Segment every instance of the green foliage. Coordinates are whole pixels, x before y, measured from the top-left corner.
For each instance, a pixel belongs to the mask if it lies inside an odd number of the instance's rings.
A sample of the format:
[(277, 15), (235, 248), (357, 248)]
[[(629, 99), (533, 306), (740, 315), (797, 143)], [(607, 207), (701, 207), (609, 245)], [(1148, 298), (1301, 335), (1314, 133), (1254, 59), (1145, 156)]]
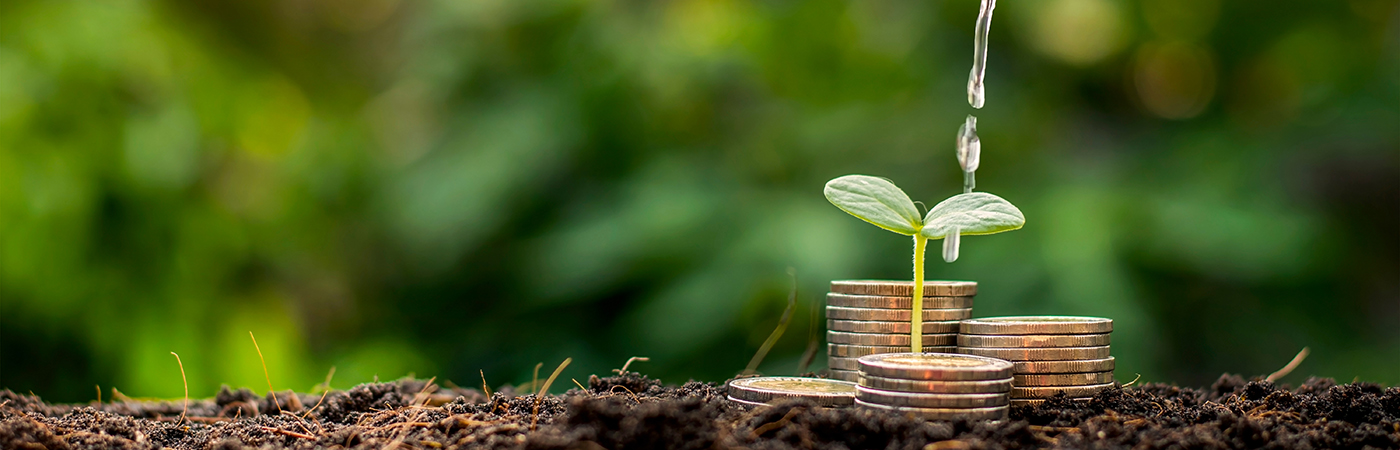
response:
[(890, 181), (880, 178), (862, 175), (848, 175), (828, 181), (824, 189), (824, 194), (829, 201), (842, 210), (856, 217), (887, 230), (906, 235), (915, 235), (923, 227), (923, 223), (913, 202), (907, 195)]
[(975, 192), (956, 195), (945, 200), (930, 209), (923, 222), (920, 234), (927, 239), (942, 239), (953, 231), (963, 235), (985, 235), (1020, 229), (1025, 223), (1025, 218), (1018, 208), (1000, 197), (989, 193)]

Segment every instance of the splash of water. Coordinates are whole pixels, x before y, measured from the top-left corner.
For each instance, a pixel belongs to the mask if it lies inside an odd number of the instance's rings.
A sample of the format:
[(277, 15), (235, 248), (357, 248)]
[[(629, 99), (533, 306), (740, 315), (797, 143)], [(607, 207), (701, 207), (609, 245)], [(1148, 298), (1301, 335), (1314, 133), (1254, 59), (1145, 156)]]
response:
[(975, 108), (979, 109), (983, 107), (985, 100), (984, 81), (987, 47), (987, 38), (992, 17), (996, 4), (996, 0), (982, 0), (978, 19), (975, 26), (974, 63), (970, 73), (967, 87), (969, 103)]
[(976, 127), (977, 117), (968, 115), (964, 124), (960, 126), (957, 139), (957, 158), (965, 176), (964, 185), (964, 193), (972, 192), (975, 185), (975, 178), (974, 174), (980, 164), (980, 140), (976, 133)]
[(956, 261), (959, 255), (960, 239), (960, 228), (954, 227), (947, 236), (944, 237), (943, 248), (943, 259), (949, 263)]

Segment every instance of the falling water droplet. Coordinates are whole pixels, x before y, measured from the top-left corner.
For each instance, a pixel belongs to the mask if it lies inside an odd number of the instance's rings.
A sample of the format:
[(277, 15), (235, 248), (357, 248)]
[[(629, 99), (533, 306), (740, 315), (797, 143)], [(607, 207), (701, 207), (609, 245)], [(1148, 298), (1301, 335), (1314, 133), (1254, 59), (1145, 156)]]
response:
[(960, 228), (954, 227), (947, 236), (944, 237), (943, 248), (943, 259), (949, 263), (956, 261), (959, 255), (960, 237)]
[(964, 124), (960, 126), (957, 139), (957, 157), (962, 170), (966, 172), (975, 172), (978, 168), (980, 164), (980, 140), (976, 132), (977, 117), (968, 114)]
[(974, 64), (969, 76), (968, 87), (968, 95), (969, 103), (975, 108), (979, 109), (983, 107), (985, 101), (984, 78), (987, 48), (987, 38), (992, 17), (996, 4), (996, 0), (982, 0), (979, 14), (975, 28), (974, 55)]

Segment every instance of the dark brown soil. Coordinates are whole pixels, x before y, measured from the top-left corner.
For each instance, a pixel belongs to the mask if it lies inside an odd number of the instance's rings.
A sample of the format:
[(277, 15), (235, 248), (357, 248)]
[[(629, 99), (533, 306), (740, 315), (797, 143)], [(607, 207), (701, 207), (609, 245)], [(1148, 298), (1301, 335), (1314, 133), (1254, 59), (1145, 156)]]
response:
[(1203, 390), (1153, 384), (1106, 390), (1085, 404), (1058, 398), (1039, 406), (1013, 409), (1010, 420), (999, 422), (926, 422), (887, 412), (862, 409), (825, 409), (797, 400), (749, 412), (726, 401), (721, 387), (695, 381), (671, 388), (632, 372), (622, 376), (590, 378), (587, 391), (575, 388), (560, 396), (515, 395), (509, 390), (487, 396), (476, 390), (441, 388), (418, 379), (367, 385), (321, 395), (278, 393), (278, 399), (225, 388), (216, 398), (190, 402), (187, 420), (180, 421), (181, 403), (123, 401), (82, 405), (48, 405), (36, 397), (0, 390), (0, 449), (87, 449), (393, 448), (652, 449), (750, 448), (755, 449), (818, 448), (845, 449), (1157, 448), (1229, 448), (1326, 449), (1400, 448), (1400, 390), (1367, 383), (1337, 384), (1329, 379), (1311, 379), (1295, 389), (1231, 375), (1222, 376), (1211, 388)]

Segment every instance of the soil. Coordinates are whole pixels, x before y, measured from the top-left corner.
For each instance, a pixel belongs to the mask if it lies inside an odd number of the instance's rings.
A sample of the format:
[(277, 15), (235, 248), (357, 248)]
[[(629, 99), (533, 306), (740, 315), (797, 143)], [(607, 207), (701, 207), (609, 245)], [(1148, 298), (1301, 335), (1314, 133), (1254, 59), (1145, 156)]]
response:
[(319, 394), (277, 393), (277, 398), (224, 388), (214, 399), (191, 401), (185, 418), (181, 419), (182, 402), (142, 402), (129, 399), (82, 405), (51, 405), (34, 396), (0, 390), (0, 449), (208, 449), (415, 448), (604, 449), (811, 448), (852, 449), (1199, 448), (1355, 449), (1400, 447), (1400, 390), (1369, 383), (1337, 384), (1329, 379), (1310, 379), (1297, 389), (1225, 374), (1207, 390), (1156, 384), (1107, 389), (1083, 404), (1059, 397), (1038, 406), (1013, 408), (1010, 420), (995, 422), (928, 422), (889, 412), (864, 409), (825, 409), (797, 399), (750, 411), (726, 401), (722, 385), (694, 382), (668, 387), (634, 372), (617, 376), (589, 378), (587, 390), (576, 388), (561, 395), (519, 395), (508, 388), (488, 395), (472, 389), (439, 387), (426, 381), (408, 379)]

